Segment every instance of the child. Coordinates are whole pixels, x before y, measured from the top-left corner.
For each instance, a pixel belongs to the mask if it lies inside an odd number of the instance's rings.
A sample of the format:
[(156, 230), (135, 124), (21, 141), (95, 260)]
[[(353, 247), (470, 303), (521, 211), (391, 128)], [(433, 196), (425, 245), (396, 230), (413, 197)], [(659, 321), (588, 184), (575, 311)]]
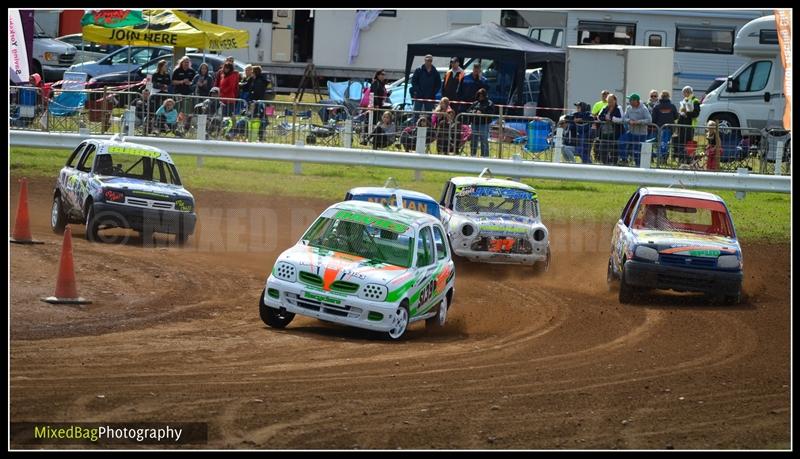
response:
[(715, 121), (711, 120), (707, 122), (706, 141), (707, 141), (706, 154), (707, 159), (706, 166), (707, 170), (719, 170), (719, 161), (721, 156), (722, 144), (720, 137), (719, 127)]
[(171, 98), (167, 98), (155, 113), (156, 121), (156, 128), (155, 132), (157, 135), (162, 128), (166, 132), (173, 132), (176, 136), (180, 136), (180, 134), (177, 130), (178, 118), (178, 112), (175, 108), (175, 101)]

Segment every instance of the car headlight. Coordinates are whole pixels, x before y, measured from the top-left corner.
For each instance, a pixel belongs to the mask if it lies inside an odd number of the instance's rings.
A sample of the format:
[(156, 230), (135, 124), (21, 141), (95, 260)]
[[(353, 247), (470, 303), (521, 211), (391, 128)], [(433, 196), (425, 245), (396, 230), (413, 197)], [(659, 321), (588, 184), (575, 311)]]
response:
[(640, 259), (654, 262), (658, 260), (658, 251), (650, 247), (644, 246), (639, 246), (635, 248), (634, 257)]
[(297, 278), (297, 271), (294, 265), (287, 262), (282, 261), (277, 263), (273, 271), (273, 274), (276, 278), (290, 282), (295, 282)]
[(374, 301), (384, 301), (388, 293), (387, 287), (382, 285), (376, 284), (366, 284), (361, 290), (358, 295), (362, 299)]
[(547, 233), (545, 229), (543, 228), (537, 228), (533, 231), (532, 236), (533, 238), (536, 242), (540, 242), (546, 239)]
[(723, 255), (718, 257), (717, 267), (723, 269), (735, 269), (741, 267), (741, 263), (739, 258), (735, 255)]
[(58, 54), (53, 52), (45, 52), (43, 56), (45, 61), (57, 61), (58, 59)]
[(458, 232), (461, 236), (470, 238), (475, 236), (478, 232), (477, 227), (473, 224), (469, 222), (466, 222), (460, 225)]

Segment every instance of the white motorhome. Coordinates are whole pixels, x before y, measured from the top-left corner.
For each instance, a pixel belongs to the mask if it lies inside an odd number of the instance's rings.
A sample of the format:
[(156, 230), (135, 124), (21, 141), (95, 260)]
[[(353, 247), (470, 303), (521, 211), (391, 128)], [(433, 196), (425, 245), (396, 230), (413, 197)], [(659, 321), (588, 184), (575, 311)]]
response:
[[(672, 83), (673, 98), (680, 98), (681, 90), (686, 85), (692, 86), (697, 96), (702, 97), (706, 89), (716, 78), (728, 75), (745, 62), (746, 58), (734, 54), (733, 45), (737, 30), (753, 19), (770, 14), (772, 10), (645, 10), (598, 9), (594, 10), (515, 10), (520, 19), (505, 21), (504, 25), (528, 25), (528, 36), (560, 47), (603, 44), (610, 45), (632, 45), (674, 48), (673, 78)], [(652, 87), (659, 90), (668, 88)]]
[(784, 68), (780, 57), (775, 15), (755, 19), (741, 28), (734, 45), (734, 53), (748, 60), (729, 77), (727, 82), (707, 95), (702, 104), (698, 124), (704, 124), (710, 119), (719, 122), (725, 122), (734, 127), (764, 128), (774, 124), (779, 124), (782, 119), (785, 106), (784, 83)]

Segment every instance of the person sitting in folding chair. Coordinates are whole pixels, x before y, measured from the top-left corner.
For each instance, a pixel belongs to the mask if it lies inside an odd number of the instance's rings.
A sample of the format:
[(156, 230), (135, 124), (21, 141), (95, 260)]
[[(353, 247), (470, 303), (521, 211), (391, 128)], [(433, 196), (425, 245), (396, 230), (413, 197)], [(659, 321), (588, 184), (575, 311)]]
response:
[(177, 136), (183, 136), (178, 130), (178, 112), (175, 107), (175, 101), (170, 98), (163, 101), (165, 102), (158, 109), (155, 114), (155, 129), (154, 133), (158, 134), (162, 132), (164, 133), (171, 132)]
[(389, 147), (395, 143), (397, 134), (397, 130), (393, 120), (392, 113), (389, 111), (385, 111), (382, 116), (382, 121), (373, 130), (369, 137), (369, 141), (372, 143), (373, 149), (381, 149)]

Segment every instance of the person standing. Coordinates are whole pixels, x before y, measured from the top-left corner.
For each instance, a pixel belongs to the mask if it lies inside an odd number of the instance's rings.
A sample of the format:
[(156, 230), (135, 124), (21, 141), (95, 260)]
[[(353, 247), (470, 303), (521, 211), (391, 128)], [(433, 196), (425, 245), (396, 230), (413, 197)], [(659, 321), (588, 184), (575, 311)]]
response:
[(648, 110), (652, 113), (653, 108), (658, 104), (659, 98), (659, 94), (657, 90), (656, 89), (652, 89), (649, 94), (649, 99), (647, 103), (645, 104)]
[(476, 92), (477, 100), (469, 107), (468, 112), (478, 116), (472, 116), (472, 135), (470, 148), (472, 157), (476, 156), (477, 146), (480, 142), (481, 154), (482, 157), (489, 157), (489, 127), (493, 117), (488, 115), (494, 115), (496, 111), (495, 105), (488, 97), (486, 89), (481, 88)]
[(640, 102), (640, 97), (636, 92), (628, 96), (630, 105), (627, 107), (623, 116), (623, 122), (628, 124), (628, 130), (619, 138), (620, 163), (627, 163), (629, 153), (632, 152), (637, 168), (640, 164), (640, 156), (642, 143), (647, 139), (648, 130), (648, 126), (652, 121), (651, 114), (647, 107)]
[(677, 123), (682, 126), (677, 128), (678, 132), (679, 150), (678, 158), (681, 163), (685, 164), (689, 162), (691, 154), (696, 146), (689, 145), (694, 143), (694, 128), (697, 123), (697, 119), (700, 113), (700, 101), (694, 96), (692, 87), (687, 85), (683, 88), (682, 93), (684, 97), (681, 101), (678, 111), (679, 115)]
[(441, 77), (436, 69), (433, 65), (433, 56), (429, 54), (424, 57), (424, 64), (415, 70), (412, 76), (411, 83), (412, 87), (410, 91), (412, 99), (423, 99), (414, 101), (414, 111), (432, 111), (435, 105), (436, 94), (441, 87)]
[(472, 104), (477, 100), (477, 93), (482, 89), (488, 92), (488, 81), (485, 76), (482, 75), (481, 63), (476, 61), (473, 65), (472, 72), (469, 74), (464, 76), (458, 90), (457, 98), (462, 102)]
[(209, 73), (209, 68), (207, 63), (201, 63), (197, 73), (193, 78), (191, 86), (193, 90), (194, 95), (204, 97), (208, 97), (210, 91), (213, 86), (214, 81), (213, 77)]
[(244, 78), (240, 81), (239, 86), (239, 94), (240, 98), (247, 102), (251, 100), (252, 87), (253, 81), (253, 66), (248, 64), (244, 69)]
[(674, 104), (670, 101), (670, 91), (666, 90), (662, 90), (660, 96), (659, 102), (653, 107), (652, 114), (652, 122), (660, 128), (661, 136), (659, 140), (659, 147), (658, 156), (659, 162), (663, 162), (667, 156), (668, 150), (672, 135), (672, 126), (667, 126), (675, 123), (679, 116), (678, 111)]
[(715, 120), (709, 120), (707, 124), (706, 141), (707, 141), (706, 154), (707, 159), (706, 166), (706, 170), (719, 170), (719, 164), (722, 154), (722, 143), (718, 126)]
[(607, 105), (607, 98), (611, 92), (607, 90), (601, 90), (601, 99), (593, 104), (591, 111), (592, 116), (597, 117), (602, 109)]
[(612, 165), (617, 161), (616, 144), (621, 134), (622, 126), (622, 113), (620, 108), (617, 104), (617, 100), (615, 94), (608, 94), (606, 101), (607, 103), (606, 107), (601, 110), (598, 116), (598, 120), (600, 123), (600, 133), (597, 151), (597, 156), (601, 164)]
[(370, 115), (371, 115), (373, 125), (377, 124), (378, 113), (381, 113), (381, 110), (385, 105), (389, 95), (386, 89), (385, 81), (386, 75), (384, 69), (380, 69), (375, 74), (370, 87), (370, 93), (373, 99), (373, 110)]
[(584, 102), (575, 103), (576, 111), (572, 116), (571, 128), (573, 128), (575, 133), (575, 141), (576, 145), (575, 154), (580, 157), (583, 164), (592, 164), (591, 153), (591, 146), (589, 142), (591, 137), (591, 132), (593, 117), (592, 117), (589, 104)]
[(220, 97), (223, 98), (223, 116), (230, 116), (236, 112), (237, 94), (239, 82), (239, 73), (234, 70), (232, 63), (226, 62), (223, 66), (223, 72), (219, 83)]
[(234, 63), (234, 57), (232, 56), (228, 56), (225, 60), (222, 66), (216, 71), (214, 86), (219, 87), (223, 73), (224, 73), (224, 64), (230, 63), (232, 66)]
[[(458, 92), (460, 88), (460, 85), (464, 77), (464, 72), (460, 65), (459, 57), (452, 57), (450, 64), (450, 68), (445, 75), (442, 88), (442, 97), (445, 98), (453, 102), (458, 101)], [(454, 111), (459, 111), (458, 103), (454, 109)]]
[(179, 113), (189, 114), (193, 105), (189, 97), (192, 92), (192, 82), (196, 74), (195, 70), (192, 68), (190, 59), (187, 55), (180, 59), (178, 64), (173, 71), (172, 76), (173, 93), (182, 96), (178, 100), (178, 109)]
[(169, 94), (169, 90), (171, 82), (171, 78), (167, 68), (167, 61), (163, 59), (158, 62), (156, 71), (153, 75), (151, 80), (152, 84), (152, 94)]
[(447, 97), (443, 97), (434, 111), (432, 118), (432, 127), (436, 132), (436, 137), (437, 153), (442, 154), (447, 154), (454, 153), (456, 141), (453, 137), (451, 141), (451, 136), (456, 135), (454, 128), (455, 113)]

